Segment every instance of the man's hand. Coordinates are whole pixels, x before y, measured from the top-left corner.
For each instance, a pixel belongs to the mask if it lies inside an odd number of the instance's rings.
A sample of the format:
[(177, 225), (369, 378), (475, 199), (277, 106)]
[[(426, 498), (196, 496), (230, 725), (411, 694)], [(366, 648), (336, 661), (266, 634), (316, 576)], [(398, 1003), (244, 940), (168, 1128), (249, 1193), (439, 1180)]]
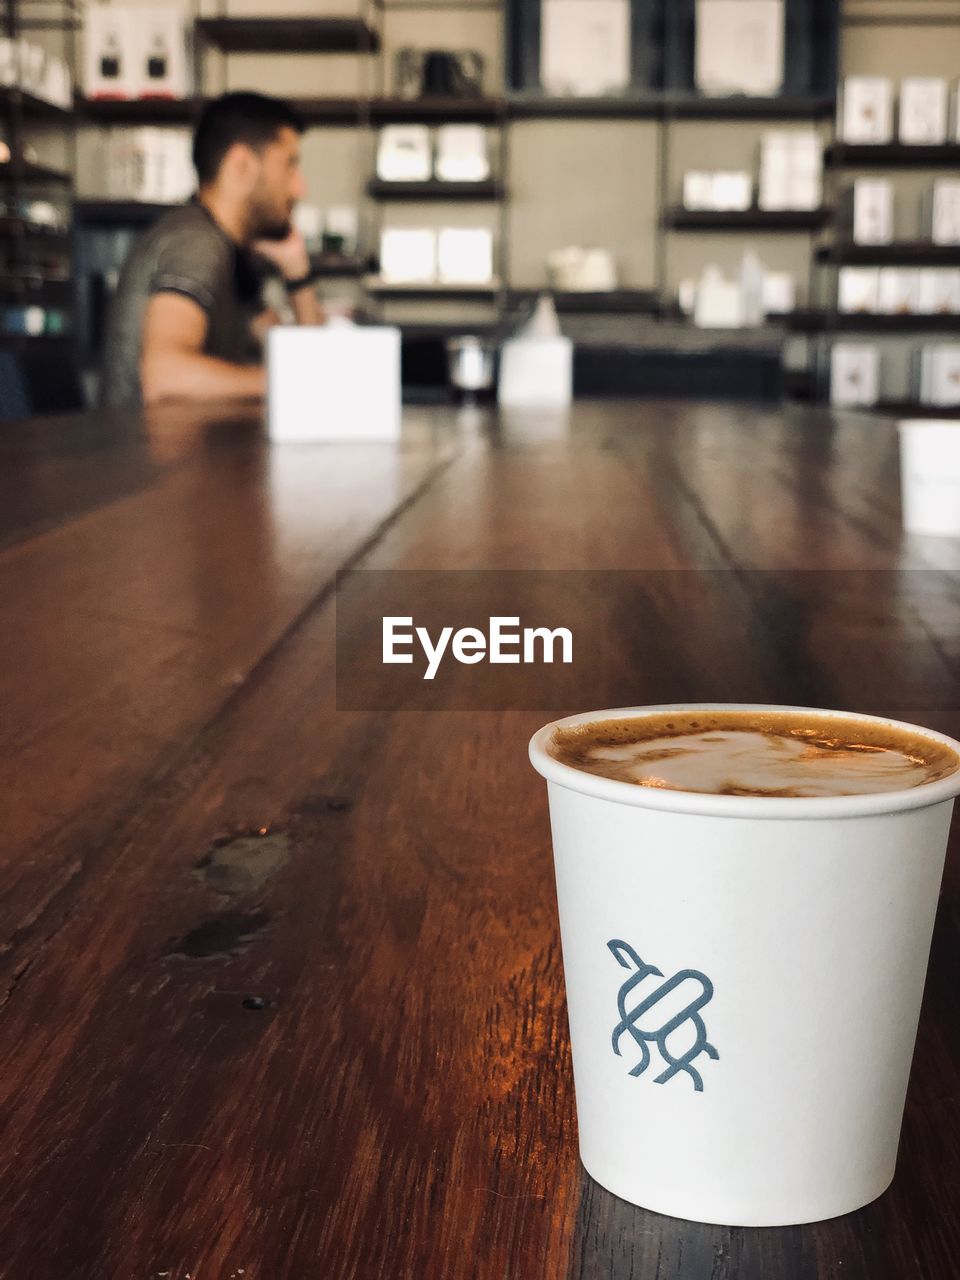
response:
[(255, 241), (252, 246), (255, 252), (276, 266), (287, 281), (302, 279), (310, 270), (310, 259), (303, 236), (296, 228), (291, 228), (289, 234), (282, 240), (271, 240), (263, 239)]

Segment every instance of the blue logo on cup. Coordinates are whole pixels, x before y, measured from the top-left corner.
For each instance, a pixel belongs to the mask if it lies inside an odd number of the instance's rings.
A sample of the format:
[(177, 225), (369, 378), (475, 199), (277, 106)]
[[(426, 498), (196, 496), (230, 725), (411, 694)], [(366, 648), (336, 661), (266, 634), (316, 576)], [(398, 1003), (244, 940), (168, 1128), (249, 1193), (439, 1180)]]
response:
[[(618, 1000), (620, 1020), (613, 1032), (612, 1043), (614, 1053), (621, 1057), (620, 1040), (628, 1033), (641, 1053), (640, 1061), (630, 1071), (630, 1076), (639, 1077), (651, 1063), (650, 1043), (654, 1043), (666, 1067), (654, 1080), (662, 1085), (683, 1070), (692, 1078), (696, 1092), (703, 1091), (703, 1082), (699, 1072), (690, 1064), (703, 1053), (717, 1061), (718, 1052), (707, 1040), (705, 1026), (699, 1012), (712, 998), (714, 989), (709, 979), (702, 973), (688, 969), (682, 970), (647, 994), (638, 1004), (628, 1009), (627, 1000), (633, 990), (650, 977), (664, 977), (660, 969), (646, 963), (627, 942), (612, 939), (607, 945), (621, 967), (635, 970), (619, 989)], [(699, 991), (683, 1009), (669, 1017), (658, 1026), (656, 1005), (684, 983), (694, 983)], [(673, 1039), (688, 1042), (692, 1031), (694, 1043), (678, 1056), (667, 1045), (668, 1038), (689, 1023), (687, 1034), (677, 1036)]]

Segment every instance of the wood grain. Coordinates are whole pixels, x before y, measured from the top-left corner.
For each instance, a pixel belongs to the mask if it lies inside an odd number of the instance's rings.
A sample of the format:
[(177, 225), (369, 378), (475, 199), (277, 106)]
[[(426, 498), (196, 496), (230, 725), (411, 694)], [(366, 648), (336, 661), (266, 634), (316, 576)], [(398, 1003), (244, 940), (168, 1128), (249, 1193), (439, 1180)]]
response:
[[(597, 660), (641, 702), (750, 690), (758, 697), (888, 711), (960, 731), (960, 545), (900, 533), (893, 429), (869, 419), (691, 405), (578, 405), (571, 421), (433, 412), (410, 415), (403, 446), (268, 449), (252, 417), (184, 414), (27, 424), (0, 438), (6, 508), (0, 564), (0, 776), (9, 798), (0, 901), (0, 1275), (5, 1280), (168, 1277), (172, 1280), (595, 1280), (953, 1280), (960, 1260), (960, 850), (951, 845), (895, 1185), (874, 1206), (830, 1223), (780, 1230), (723, 1229), (667, 1219), (622, 1203), (580, 1170), (545, 799), (524, 753), (543, 712), (337, 712), (333, 577), (337, 568), (611, 570), (643, 585), (614, 603), (620, 624)], [(371, 689), (389, 704), (388, 672)]]

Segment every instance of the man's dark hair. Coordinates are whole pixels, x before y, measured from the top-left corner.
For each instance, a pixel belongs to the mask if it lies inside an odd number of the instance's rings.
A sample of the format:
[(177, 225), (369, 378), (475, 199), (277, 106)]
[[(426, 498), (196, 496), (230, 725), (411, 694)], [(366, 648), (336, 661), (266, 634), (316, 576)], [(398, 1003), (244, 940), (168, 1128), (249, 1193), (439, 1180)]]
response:
[(215, 180), (225, 155), (234, 143), (243, 143), (257, 151), (274, 141), (281, 128), (288, 127), (303, 133), (303, 123), (294, 110), (282, 100), (252, 92), (233, 92), (215, 99), (206, 105), (198, 122), (193, 141), (193, 160), (201, 187)]

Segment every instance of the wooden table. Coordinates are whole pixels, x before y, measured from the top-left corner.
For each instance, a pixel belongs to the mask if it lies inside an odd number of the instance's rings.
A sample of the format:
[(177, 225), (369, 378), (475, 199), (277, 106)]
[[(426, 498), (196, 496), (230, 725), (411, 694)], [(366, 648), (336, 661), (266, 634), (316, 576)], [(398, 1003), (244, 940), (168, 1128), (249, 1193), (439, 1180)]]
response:
[[(610, 637), (603, 661), (635, 690), (634, 702), (704, 698), (718, 690), (891, 713), (960, 732), (960, 542), (900, 535), (894, 430), (866, 417), (674, 404), (578, 405), (571, 425), (440, 410), (409, 412), (403, 445), (268, 449), (255, 417), (168, 411), (148, 419), (85, 417), (4, 427), (0, 440), (4, 852), (0, 919), (0, 1088), (3, 1094), (0, 1273), (4, 1280), (606, 1280), (909, 1280), (960, 1275), (960, 864), (955, 840), (948, 862), (895, 1185), (874, 1205), (831, 1223), (779, 1230), (724, 1229), (668, 1219), (628, 1206), (590, 1182), (579, 1166), (544, 786), (525, 761), (528, 735), (549, 716), (542, 711), (386, 713), (335, 710), (334, 575), (337, 568), (658, 570), (644, 625)], [(723, 574), (728, 588), (714, 621), (698, 610), (696, 570)]]

